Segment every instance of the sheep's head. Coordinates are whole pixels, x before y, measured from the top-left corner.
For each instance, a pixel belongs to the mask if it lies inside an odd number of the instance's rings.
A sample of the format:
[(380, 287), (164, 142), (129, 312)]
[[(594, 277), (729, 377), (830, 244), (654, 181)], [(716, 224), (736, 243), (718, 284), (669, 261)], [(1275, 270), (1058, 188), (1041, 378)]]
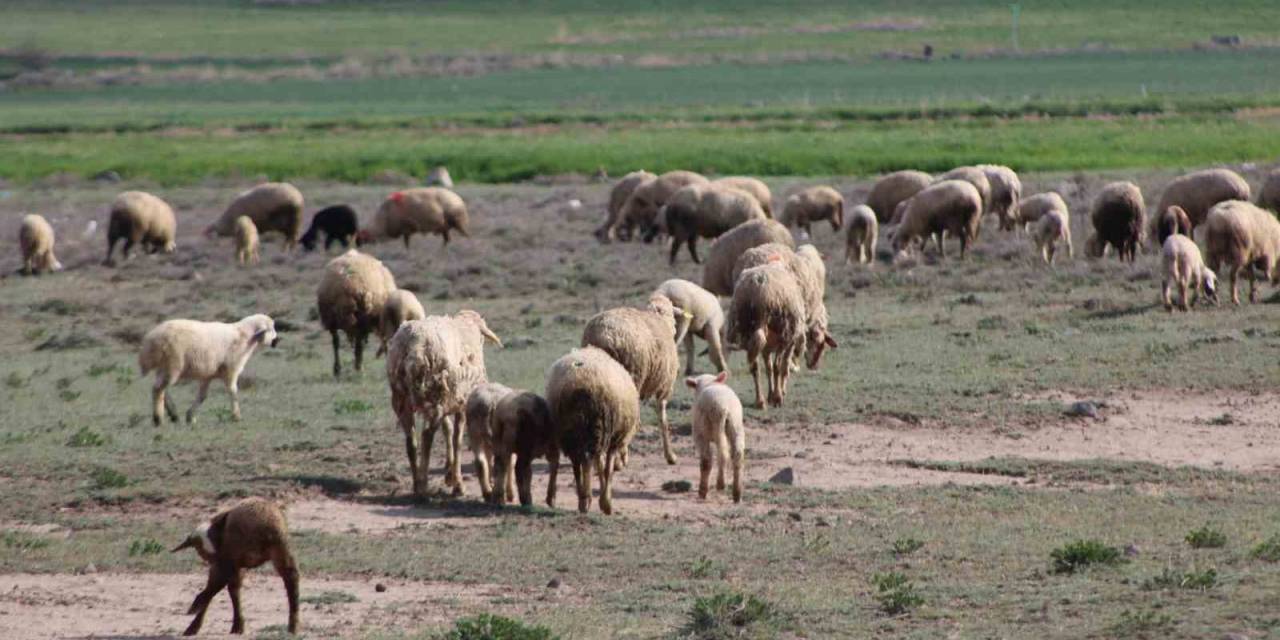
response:
[(1086, 240), (1084, 248), (1086, 256), (1093, 258), (1099, 258), (1103, 257), (1105, 250), (1105, 246), (1101, 241), (1095, 232), (1091, 232)]
[(1217, 277), (1214, 271), (1205, 266), (1201, 266), (1201, 286), (1203, 295), (1212, 302), (1215, 306), (1219, 304), (1219, 300), (1217, 290)]
[(240, 321), (242, 325), (246, 326), (251, 337), (251, 343), (267, 345), (273, 347), (277, 346), (279, 341), (279, 337), (275, 329), (274, 322), (269, 316), (261, 314), (255, 314)]
[(708, 374), (704, 374), (697, 376), (686, 377), (685, 382), (687, 386), (695, 390), (695, 393), (699, 393), (704, 389), (714, 384), (724, 384), (729, 376), (728, 371), (723, 371), (716, 375)]
[(809, 369), (816, 370), (827, 348), (836, 349), (838, 345), (834, 338), (825, 327), (815, 324), (810, 327), (806, 336), (806, 364)]
[(662, 315), (672, 323), (674, 342), (678, 345), (684, 338), (693, 317), (691, 313), (675, 306), (667, 296), (656, 292), (649, 298), (649, 309)]
[(446, 214), (446, 225), (448, 229), (457, 231), (465, 237), (470, 237), (468, 228), (469, 222), (469, 217), (466, 209), (457, 211)]
[(844, 204), (843, 200), (838, 200), (835, 205), (835, 210), (832, 215), (831, 219), (831, 223), (834, 229), (837, 230), (844, 228)]
[(188, 548), (194, 548), (203, 561), (212, 564), (216, 558), (217, 548), (221, 545), (222, 527), (216, 522), (205, 522), (199, 526), (181, 543), (172, 549), (170, 553), (176, 553)]
[(457, 318), (463, 319), (473, 324), (479, 331), (483, 337), (501, 348), (503, 344), (499, 337), (487, 327), (486, 322), (480, 314), (472, 310), (460, 310), (456, 315)]

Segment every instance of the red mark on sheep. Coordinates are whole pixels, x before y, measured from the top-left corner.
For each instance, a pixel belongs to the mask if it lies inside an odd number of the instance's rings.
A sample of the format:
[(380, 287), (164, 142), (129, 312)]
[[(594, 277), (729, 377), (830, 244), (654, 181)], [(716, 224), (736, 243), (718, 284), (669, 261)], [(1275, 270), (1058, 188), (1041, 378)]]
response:
[(396, 203), (400, 203), (404, 197), (404, 193), (401, 191), (396, 191), (391, 194), (390, 197), (391, 200)]

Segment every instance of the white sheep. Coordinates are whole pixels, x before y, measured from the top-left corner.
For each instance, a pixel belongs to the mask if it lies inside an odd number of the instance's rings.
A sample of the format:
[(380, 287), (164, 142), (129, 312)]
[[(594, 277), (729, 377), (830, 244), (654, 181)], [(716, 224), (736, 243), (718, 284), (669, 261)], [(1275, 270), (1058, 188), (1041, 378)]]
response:
[[(983, 202), (980, 191), (968, 180), (941, 180), (899, 204), (901, 212), (901, 221), (892, 231), (893, 249), (900, 254), (905, 251), (912, 240), (934, 237), (940, 256), (945, 257), (943, 233), (949, 233), (960, 240), (961, 258), (965, 257), (968, 247), (978, 236), (983, 209)], [(980, 171), (975, 170), (978, 176), (985, 180)]]
[(1018, 221), (1027, 230), (1046, 213), (1052, 210), (1059, 210), (1065, 212), (1069, 212), (1068, 206), (1062, 196), (1056, 192), (1051, 191), (1028, 196), (1020, 201), (1018, 207), (1019, 216)]
[(437, 186), (451, 189), (455, 186), (448, 169), (443, 165), (438, 165), (429, 172), (425, 182), (429, 186)]
[(668, 172), (642, 182), (635, 187), (625, 203), (620, 214), (624, 225), (637, 228), (645, 242), (650, 242), (662, 229), (663, 222), (658, 214), (660, 209), (676, 191), (692, 183), (706, 184), (708, 180), (702, 175), (688, 171), (678, 170)]
[(469, 215), (467, 207), (462, 198), (452, 191), (441, 187), (410, 188), (393, 192), (379, 207), (369, 225), (356, 236), (360, 242), (374, 242), (379, 240), (401, 238), (406, 249), (410, 247), (410, 239), (415, 234), (440, 234), (444, 245), (449, 244), (451, 231), (455, 231), (469, 238)]
[(425, 310), (413, 292), (402, 289), (395, 289), (388, 296), (383, 306), (378, 327), (378, 333), (381, 343), (376, 355), (378, 357), (385, 355), (388, 342), (402, 324), (414, 320), (420, 320), (426, 317)]
[(1248, 201), (1252, 193), (1247, 182), (1238, 174), (1230, 170), (1221, 168), (1198, 171), (1183, 175), (1170, 182), (1162, 193), (1155, 211), (1158, 215), (1173, 206), (1178, 206), (1185, 212), (1193, 230), (1205, 221), (1208, 211), (1217, 203), (1230, 200)]
[(505, 496), (514, 495), (514, 479), (512, 473), (490, 476), (495, 463), (495, 446), (493, 432), (492, 417), (500, 401), (514, 391), (509, 387), (493, 381), (476, 386), (467, 397), (465, 408), (465, 419), (468, 444), (473, 454), (477, 480), (481, 490), (482, 497), (487, 501), (492, 501), (495, 485), (506, 485)]
[(702, 286), (711, 293), (721, 296), (731, 296), (733, 291), (735, 266), (739, 257), (746, 251), (754, 247), (769, 243), (780, 243), (794, 248), (795, 242), (789, 230), (779, 222), (772, 220), (754, 220), (737, 226), (719, 237), (711, 244), (703, 268)]
[(241, 216), (247, 216), (252, 220), (260, 233), (278, 232), (282, 234), (286, 251), (292, 252), (297, 243), (301, 231), (304, 202), (302, 194), (295, 186), (287, 183), (264, 183), (238, 194), (219, 219), (205, 230), (205, 236), (232, 236), (235, 231), (235, 221)]
[(977, 166), (968, 166), (964, 167), (958, 167), (940, 176), (935, 180), (934, 185), (949, 180), (958, 180), (970, 183), (979, 193), (982, 204), (982, 214), (988, 213), (992, 206), (992, 184), (985, 171)]
[(654, 180), (657, 176), (645, 170), (636, 170), (625, 175), (615, 183), (611, 190), (606, 212), (606, 219), (603, 225), (594, 232), (595, 237), (603, 243), (609, 243), (615, 239), (630, 240), (633, 229), (633, 225), (621, 215), (624, 206), (634, 190), (641, 184)]
[(1173, 305), (1171, 293), (1172, 287), (1176, 285), (1179, 291), (1179, 306), (1184, 312), (1189, 310), (1189, 289), (1193, 304), (1198, 299), (1201, 292), (1216, 305), (1217, 301), (1217, 278), (1215, 273), (1204, 264), (1200, 250), (1193, 240), (1181, 234), (1171, 234), (1165, 241), (1162, 248), (1163, 279), (1162, 284), (1162, 301), (1167, 311), (1173, 312)]
[(354, 350), (354, 364), (356, 371), (361, 371), (365, 340), (369, 334), (378, 330), (386, 303), (396, 288), (394, 277), (380, 261), (355, 249), (351, 249), (327, 263), (317, 290), (317, 312), (323, 328), (331, 334), (333, 354), (333, 376), (338, 378), (341, 372), (339, 332), (345, 332)]
[(1212, 207), (1205, 219), (1205, 261), (1215, 273), (1222, 274), (1221, 268), (1225, 263), (1230, 282), (1233, 304), (1240, 305), (1237, 283), (1241, 271), (1245, 271), (1250, 283), (1250, 302), (1257, 302), (1256, 283), (1256, 271), (1262, 270), (1265, 278), (1275, 284), (1280, 282), (1280, 224), (1270, 212), (1244, 201), (1228, 200)]
[(762, 181), (756, 178), (741, 176), (732, 176), (712, 180), (711, 184), (740, 190), (752, 196), (759, 204), (765, 216), (773, 219), (772, 206), (772, 194), (768, 186)]
[(695, 263), (701, 263), (695, 248), (698, 237), (715, 238), (747, 221), (762, 219), (766, 217), (755, 197), (739, 189), (716, 183), (704, 184), (692, 184), (682, 188), (673, 194), (662, 208), (661, 218), (665, 220), (665, 227), (671, 238), (668, 263), (674, 265), (681, 245), (687, 243), (690, 256)]
[(1058, 242), (1064, 243), (1069, 257), (1073, 257), (1074, 253), (1071, 239), (1069, 219), (1066, 210), (1052, 209), (1039, 216), (1031, 236), (1037, 250), (1046, 264), (1052, 265), (1055, 258)]
[(878, 179), (872, 187), (866, 199), (866, 205), (874, 211), (878, 222), (894, 224), (891, 220), (899, 204), (930, 185), (934, 180), (930, 174), (913, 170), (903, 170), (888, 174)]
[(732, 458), (733, 480), (732, 496), (735, 503), (740, 502), (742, 497), (743, 468), (745, 460), (745, 433), (742, 404), (734, 391), (726, 383), (728, 372), (722, 372), (715, 376), (708, 374), (686, 378), (686, 385), (693, 389), (695, 396), (692, 408), (693, 436), (700, 460), (699, 498), (706, 499), (708, 493), (709, 478), (714, 459), (719, 461), (716, 489), (722, 491), (725, 487), (725, 467)]
[(54, 253), (55, 235), (53, 228), (44, 217), (37, 214), (30, 214), (23, 217), (19, 232), (19, 244), (23, 261), (22, 274), (29, 275), (60, 270), (64, 267), (56, 258)]
[(235, 223), (236, 260), (241, 265), (257, 264), (260, 260), (259, 247), (259, 235), (256, 227), (251, 219), (246, 216), (240, 216)]
[[(753, 267), (776, 262), (782, 264), (792, 275), (800, 289), (805, 308), (806, 328), (806, 362), (809, 369), (817, 368), (826, 349), (839, 347), (830, 331), (828, 313), (825, 303), (825, 289), (826, 269), (822, 258), (814, 245), (806, 244), (795, 250), (781, 244), (771, 243), (753, 248), (743, 253), (735, 266), (734, 279), (738, 280), (744, 271)], [(801, 352), (797, 351), (794, 355), (797, 368)], [(729, 321), (729, 332), (733, 331), (732, 316)]]
[(104, 265), (110, 266), (114, 264), (113, 255), (115, 244), (123, 238), (124, 242), (122, 254), (127, 261), (131, 256), (131, 251), (135, 244), (141, 244), (150, 255), (157, 252), (172, 253), (176, 250), (176, 219), (172, 207), (163, 200), (149, 193), (138, 191), (127, 191), (118, 195), (111, 204), (107, 235), (108, 249)]
[(1007, 166), (983, 164), (975, 166), (986, 175), (991, 189), (990, 200), (986, 213), (996, 215), (998, 220), (1000, 229), (1006, 231), (1014, 230), (1018, 224), (1020, 219), (1018, 207), (1021, 199), (1022, 187), (1018, 174)]
[(812, 234), (811, 223), (823, 220), (828, 220), (834, 232), (838, 233), (844, 223), (844, 198), (838, 191), (829, 186), (813, 186), (787, 197), (780, 221), (788, 227), (797, 226), (807, 234)]
[(868, 205), (858, 205), (851, 210), (846, 235), (846, 245), (845, 260), (846, 264), (852, 264), (855, 260), (859, 264), (872, 264), (875, 259), (875, 252), (878, 235), (878, 222), (874, 212)]
[(722, 341), (725, 319), (724, 313), (716, 296), (690, 281), (679, 279), (669, 279), (661, 284), (654, 292), (666, 296), (676, 309), (691, 315), (689, 327), (684, 340), (687, 352), (686, 376), (693, 373), (695, 356), (694, 337), (696, 336), (707, 342), (709, 358), (719, 371), (728, 371), (728, 366), (725, 356)]
[(1272, 170), (1266, 175), (1257, 195), (1257, 205), (1262, 208), (1270, 210), (1274, 212), (1280, 213), (1280, 168)]
[(792, 362), (805, 349), (807, 318), (801, 289), (791, 272), (780, 260), (750, 268), (742, 272), (734, 288), (728, 319), (728, 340), (745, 349), (755, 388), (756, 407), (762, 409), (766, 406), (759, 376), (759, 366), (762, 358), (769, 390), (769, 403), (779, 407), (785, 395)]

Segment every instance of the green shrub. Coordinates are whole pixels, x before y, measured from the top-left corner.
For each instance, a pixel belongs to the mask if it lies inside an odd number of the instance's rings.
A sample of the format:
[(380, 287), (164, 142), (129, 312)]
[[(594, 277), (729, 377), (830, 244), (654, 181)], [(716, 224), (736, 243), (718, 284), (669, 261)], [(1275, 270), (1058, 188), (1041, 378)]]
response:
[(148, 538), (146, 539), (134, 540), (130, 545), (128, 552), (129, 557), (140, 556), (155, 555), (164, 551), (164, 546), (154, 539)]
[(1255, 546), (1251, 552), (1252, 556), (1259, 559), (1270, 562), (1275, 562), (1280, 561), (1280, 534), (1276, 534), (1267, 539)]
[(876, 573), (871, 580), (877, 591), (874, 596), (881, 610), (888, 615), (898, 615), (906, 613), (923, 604), (923, 597), (916, 592), (914, 584), (903, 574), (898, 572), (891, 572), (883, 574)]
[(721, 640), (751, 638), (777, 638), (780, 615), (771, 604), (752, 595), (735, 592), (722, 592), (711, 596), (697, 598), (690, 612), (688, 621), (682, 632), (682, 636), (699, 640)]
[(909, 555), (924, 547), (924, 542), (913, 538), (900, 538), (894, 541), (892, 549), (894, 554), (900, 556)]
[(1123, 562), (1121, 550), (1096, 540), (1078, 540), (1051, 551), (1053, 573), (1072, 573), (1091, 565), (1114, 565)]
[(1217, 585), (1217, 574), (1216, 569), (1212, 568), (1201, 570), (1181, 571), (1167, 566), (1161, 573), (1143, 582), (1143, 588), (1149, 590), (1172, 589), (1191, 589), (1203, 591), (1211, 588)]
[(486, 613), (456, 621), (453, 629), (441, 636), (442, 640), (552, 640), (558, 637), (545, 627), (527, 624), (510, 618)]
[(1222, 532), (1206, 525), (1200, 528), (1190, 531), (1185, 537), (1185, 541), (1193, 548), (1223, 548), (1226, 544), (1226, 535)]
[(107, 443), (107, 438), (97, 433), (85, 425), (69, 437), (66, 446), (76, 448), (101, 446)]
[(113, 469), (103, 466), (99, 466), (94, 469), (90, 475), (94, 488), (99, 489), (121, 488), (128, 484), (128, 480), (127, 476)]
[(20, 531), (4, 531), (0, 536), (0, 542), (2, 542), (5, 548), (21, 551), (26, 551), (45, 548), (51, 543), (48, 539)]

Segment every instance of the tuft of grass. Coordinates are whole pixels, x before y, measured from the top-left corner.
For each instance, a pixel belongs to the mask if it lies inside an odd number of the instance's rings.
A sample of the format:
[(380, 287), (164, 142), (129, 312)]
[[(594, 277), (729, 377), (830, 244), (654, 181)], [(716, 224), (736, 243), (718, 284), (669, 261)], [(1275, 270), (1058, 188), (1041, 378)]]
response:
[(1214, 568), (1199, 570), (1182, 571), (1167, 566), (1161, 573), (1144, 581), (1143, 588), (1147, 590), (1178, 589), (1184, 589), (1205, 591), (1217, 585), (1218, 574)]
[(121, 488), (126, 486), (129, 482), (128, 477), (124, 474), (109, 467), (103, 466), (98, 466), (91, 472), (90, 477), (93, 488), (100, 490), (105, 489)]
[(1166, 614), (1151, 610), (1134, 611), (1126, 609), (1122, 611), (1117, 621), (1110, 628), (1113, 637), (1141, 637), (1145, 634), (1169, 630), (1174, 624), (1172, 617)]
[(1052, 568), (1054, 573), (1074, 573), (1079, 570), (1094, 565), (1115, 565), (1123, 562), (1122, 552), (1119, 548), (1107, 545), (1100, 541), (1091, 539), (1075, 541), (1053, 550), (1051, 554)]
[(689, 619), (681, 633), (682, 637), (700, 640), (722, 640), (752, 638), (775, 638), (781, 624), (781, 616), (772, 604), (753, 595), (729, 591), (697, 598), (689, 614)]
[(903, 574), (899, 572), (891, 572), (882, 574), (878, 573), (873, 576), (872, 583), (876, 589), (874, 596), (882, 612), (890, 616), (902, 615), (923, 604), (924, 600), (922, 596), (918, 594), (913, 583)]
[(324, 605), (345, 604), (357, 602), (358, 598), (354, 595), (350, 593), (342, 591), (324, 591), (317, 594), (308, 595), (301, 598), (301, 602), (309, 604)]
[(50, 541), (48, 539), (28, 533), (20, 531), (5, 531), (0, 536), (0, 540), (6, 549), (12, 549), (22, 552), (44, 548), (50, 545)]
[(900, 538), (894, 541), (892, 546), (892, 550), (895, 555), (902, 556), (909, 555), (924, 547), (925, 542), (909, 537), (907, 538)]
[(1192, 530), (1185, 536), (1185, 540), (1189, 546), (1196, 549), (1221, 548), (1225, 546), (1227, 541), (1225, 534), (1219, 530), (1212, 528), (1207, 524), (1199, 528)]
[(718, 578), (723, 579), (726, 573), (724, 567), (720, 564), (709, 558), (703, 556), (691, 562), (687, 570), (688, 576), (692, 579)]
[(1252, 549), (1251, 554), (1254, 558), (1260, 559), (1269, 562), (1276, 562), (1280, 561), (1280, 534), (1274, 534), (1269, 538), (1258, 544)]
[(342, 399), (334, 401), (333, 409), (335, 414), (340, 416), (366, 413), (371, 411), (375, 408), (371, 403), (358, 399)]
[(165, 549), (163, 545), (154, 539), (150, 538), (138, 539), (131, 542), (128, 551), (129, 557), (155, 555), (162, 553)]
[(529, 624), (502, 616), (485, 613), (465, 618), (456, 621), (453, 629), (440, 636), (440, 640), (553, 640), (559, 637), (543, 626)]
[(108, 438), (94, 431), (87, 426), (82, 426), (79, 430), (72, 434), (68, 439), (66, 446), (74, 448), (99, 447), (108, 443)]

